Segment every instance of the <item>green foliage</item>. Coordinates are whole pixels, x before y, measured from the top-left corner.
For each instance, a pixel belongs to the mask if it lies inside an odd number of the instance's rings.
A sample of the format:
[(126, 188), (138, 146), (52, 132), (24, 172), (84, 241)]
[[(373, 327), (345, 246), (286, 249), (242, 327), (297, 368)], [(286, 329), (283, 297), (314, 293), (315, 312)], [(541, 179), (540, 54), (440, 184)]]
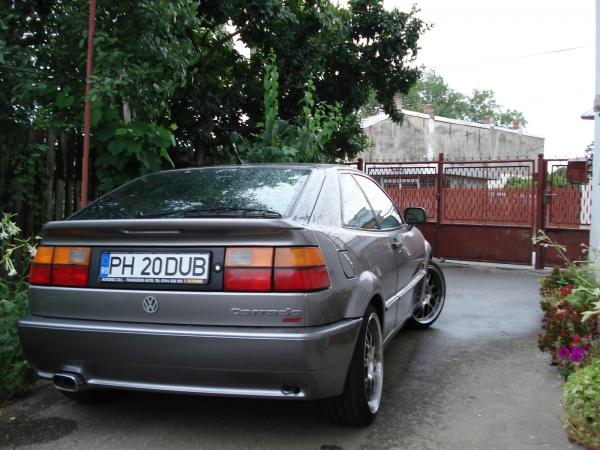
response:
[(591, 364), (578, 370), (570, 376), (564, 386), (563, 395), (563, 402), (565, 409), (564, 425), (567, 432), (572, 439), (587, 448), (600, 448), (600, 359), (595, 359)]
[(503, 187), (505, 189), (519, 189), (530, 188), (536, 185), (535, 181), (530, 177), (514, 176), (510, 176), (506, 181)]
[(114, 122), (105, 123), (96, 135), (95, 148), (102, 144), (106, 145), (107, 151), (100, 153), (95, 160), (95, 173), (99, 180), (99, 191), (106, 192), (141, 174), (158, 171), (165, 168), (165, 161), (173, 165), (167, 150), (173, 143), (173, 137), (169, 129), (156, 124), (138, 121), (134, 121), (117, 128)]
[(0, 278), (0, 400), (4, 400), (14, 395), (23, 393), (30, 387), (34, 380), (34, 374), (25, 357), (21, 348), (17, 330), (17, 321), (28, 314), (27, 295), (28, 284), (23, 281), (15, 282)]
[[(428, 27), (416, 17), (417, 12), (386, 11), (381, 0), (350, 1), (346, 8), (328, 0), (285, 2), (279, 0), (269, 1), (249, 1), (203, 2), (197, 7), (202, 26), (194, 34), (199, 60), (193, 67), (187, 85), (176, 94), (173, 111), (173, 121), (179, 126), (176, 135), (181, 151), (173, 155), (177, 164), (196, 164), (221, 161), (223, 153), (214, 149), (230, 146), (232, 137), (248, 137), (264, 132), (260, 125), (265, 123), (263, 72), (271, 49), (278, 55), (278, 118), (289, 123), (299, 123), (302, 119), (307, 80), (313, 79), (315, 105), (338, 105), (343, 119), (322, 151), (331, 158), (351, 157), (366, 147), (367, 141), (359, 122), (358, 111), (366, 103), (371, 91), (395, 119), (400, 119), (393, 105), (393, 96), (397, 91), (406, 92), (418, 77), (419, 71), (414, 63), (418, 48), (417, 39)], [(248, 57), (242, 56), (231, 42), (236, 38), (251, 51)], [(286, 134), (274, 124), (280, 136)]]
[[(271, 147), (280, 143), (297, 151), (297, 158), (289, 148), (266, 158), (297, 160), (341, 159), (355, 155), (368, 144), (357, 114), (371, 94), (396, 121), (401, 118), (392, 101), (396, 92), (406, 93), (420, 76), (415, 63), (420, 35), (429, 27), (417, 17), (417, 11), (385, 10), (382, 0), (353, 0), (343, 7), (330, 0), (302, 1), (264, 0), (205, 2), (182, 0), (98, 1), (96, 15), (92, 88), (88, 98), (92, 101), (92, 195), (100, 193), (133, 176), (153, 170), (184, 166), (229, 161), (233, 137), (249, 138), (265, 132), (265, 106), (274, 107), (262, 101), (264, 71), (271, 48), (278, 56), (278, 93), (277, 120), (267, 126), (274, 134)], [(81, 0), (46, 2), (14, 2), (0, 10), (0, 59), (6, 67), (0, 68), (0, 147), (10, 162), (7, 173), (16, 173), (6, 181), (0, 179), (0, 199), (14, 210), (25, 202), (36, 205), (51, 197), (53, 154), (59, 166), (63, 140), (69, 144), (69, 159), (75, 159), (80, 151), (85, 83), (88, 2)], [(68, 163), (60, 180), (73, 179), (80, 168)], [(35, 212), (35, 224), (48, 220), (48, 207)], [(305, 115), (307, 89), (313, 102), (309, 119)], [(37, 152), (44, 152), (41, 159), (31, 160)], [(305, 140), (301, 147), (287, 143)], [(49, 131), (56, 139), (50, 143)]]
[[(516, 176), (512, 176), (508, 178), (503, 187), (506, 189), (515, 189), (528, 188), (537, 186), (537, 180), (535, 180), (531, 177)], [(566, 175), (566, 167), (561, 167), (549, 174), (547, 181), (547, 186), (552, 187), (565, 187), (569, 185)]]
[(30, 386), (34, 379), (33, 373), (22, 351), (17, 330), (17, 321), (27, 315), (28, 311), (26, 276), (31, 258), (35, 253), (35, 243), (39, 237), (25, 239), (19, 238), (20, 229), (15, 225), (13, 214), (3, 213), (0, 222), (0, 400), (25, 391)]
[(433, 71), (429, 71), (417, 82), (403, 98), (403, 105), (407, 110), (422, 111), (425, 104), (433, 105), (436, 115), (475, 122), (483, 123), (485, 116), (490, 116), (495, 124), (501, 126), (512, 126), (513, 120), (518, 120), (523, 127), (527, 122), (522, 112), (510, 109), (505, 109), (498, 104), (493, 91), (475, 89), (470, 95), (465, 95), (451, 88), (441, 76)]
[(264, 83), (264, 98), (265, 118), (264, 123), (257, 124), (260, 132), (247, 138), (234, 134), (232, 138), (236, 155), (242, 162), (322, 162), (326, 160), (324, 153), (325, 146), (330, 142), (334, 133), (343, 121), (339, 105), (315, 105), (315, 86), (312, 79), (308, 80), (302, 106), (303, 118), (299, 125), (280, 119), (278, 112), (278, 100), (279, 76), (275, 55), (271, 52), (265, 72)]
[(541, 307), (544, 313), (542, 321), (542, 330), (538, 338), (538, 343), (540, 350), (550, 352), (554, 357), (562, 346), (569, 346), (573, 337), (578, 336), (595, 336), (598, 331), (599, 321), (593, 311), (596, 302), (600, 302), (600, 284), (597, 278), (597, 262), (592, 262), (576, 264), (569, 260), (564, 246), (554, 241), (540, 230), (532, 242), (546, 248), (552, 248), (563, 261), (565, 266), (563, 270), (556, 268), (542, 280), (541, 296), (542, 295)]
[(40, 239), (39, 237), (29, 238), (23, 239), (19, 237), (20, 229), (14, 221), (15, 215), (8, 213), (1, 213), (0, 222), (0, 278), (5, 278), (24, 277), (28, 270), (31, 256), (35, 254), (36, 245), (36, 241)]
[(548, 178), (548, 185), (555, 187), (564, 187), (568, 185), (566, 173), (566, 167), (561, 167), (551, 173)]

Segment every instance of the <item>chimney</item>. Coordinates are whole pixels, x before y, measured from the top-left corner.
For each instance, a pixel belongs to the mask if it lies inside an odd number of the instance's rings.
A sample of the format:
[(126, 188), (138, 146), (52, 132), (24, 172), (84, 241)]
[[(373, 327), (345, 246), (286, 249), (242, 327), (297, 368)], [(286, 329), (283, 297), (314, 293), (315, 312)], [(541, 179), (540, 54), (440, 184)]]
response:
[(483, 117), (483, 124), (487, 124), (488, 125), (492, 124), (492, 117), (488, 115), (487, 115)]
[(512, 123), (512, 129), (514, 129), (516, 130), (520, 128), (520, 124), (519, 120), (515, 119), (514, 119)]
[(393, 99), (395, 106), (398, 111), (401, 111), (403, 106), (402, 96), (401, 95), (397, 95), (393, 97)]
[(426, 114), (428, 114), (432, 119), (434, 116), (434, 109), (432, 105), (433, 104), (426, 103), (428, 104), (424, 104), (423, 108), (423, 112)]

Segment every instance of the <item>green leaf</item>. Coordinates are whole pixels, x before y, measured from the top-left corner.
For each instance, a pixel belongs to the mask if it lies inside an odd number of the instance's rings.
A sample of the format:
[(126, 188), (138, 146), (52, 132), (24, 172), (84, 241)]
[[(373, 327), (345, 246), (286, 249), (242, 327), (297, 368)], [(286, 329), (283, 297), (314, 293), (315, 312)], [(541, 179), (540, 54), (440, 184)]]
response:
[(119, 139), (115, 139), (111, 141), (110, 141), (107, 147), (110, 153), (114, 156), (116, 156), (121, 153), (124, 149), (128, 147), (128, 141)]
[(74, 102), (74, 97), (70, 96), (63, 91), (60, 91), (57, 96), (55, 102), (56, 106), (60, 109), (65, 109), (63, 108), (70, 107)]
[(135, 155), (137, 156), (139, 155), (141, 151), (143, 146), (142, 142), (138, 141), (127, 141), (126, 152), (131, 155)]
[(91, 125), (92, 127), (96, 127), (102, 117), (102, 112), (100, 107), (95, 107), (97, 108), (92, 108), (90, 118)]
[(116, 122), (108, 122), (103, 124), (100, 128), (93, 133), (94, 137), (100, 141), (105, 142), (112, 138), (115, 134), (117, 126)]

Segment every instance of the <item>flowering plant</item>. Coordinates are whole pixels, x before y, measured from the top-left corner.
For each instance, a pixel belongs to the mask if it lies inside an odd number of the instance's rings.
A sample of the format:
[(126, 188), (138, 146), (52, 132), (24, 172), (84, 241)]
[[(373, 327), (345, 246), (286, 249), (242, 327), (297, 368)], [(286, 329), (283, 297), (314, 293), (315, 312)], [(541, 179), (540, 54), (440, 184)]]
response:
[(600, 332), (596, 331), (583, 337), (576, 334), (568, 337), (568, 333), (561, 334), (561, 341), (557, 353), (560, 368), (563, 375), (567, 377), (579, 367), (590, 363), (593, 358), (600, 356)]
[(598, 320), (595, 318), (582, 323), (582, 316), (588, 307), (575, 305), (563, 298), (562, 301), (548, 301), (544, 298), (541, 302), (541, 307), (544, 313), (542, 320), (542, 330), (538, 337), (538, 346), (540, 350), (548, 352), (552, 355), (556, 362), (560, 363), (561, 359), (557, 352), (563, 347), (569, 347), (572, 342), (574, 337), (593, 335), (598, 329)]
[(571, 283), (568, 284), (562, 288), (561, 288), (559, 292), (561, 297), (567, 297), (575, 287), (575, 285)]
[(0, 401), (25, 391), (30, 386), (34, 379), (32, 370), (27, 362), (20, 345), (17, 329), (17, 321), (28, 314), (26, 274), (31, 260), (36, 251), (36, 243), (40, 237), (24, 238), (19, 238), (20, 228), (13, 222), (14, 215), (9, 213), (1, 213), (0, 218)]
[(7, 213), (2, 213), (0, 220), (0, 278), (4, 275), (10, 278), (17, 276), (19, 272), (17, 266), (20, 270), (23, 279), (28, 269), (29, 262), (36, 252), (36, 243), (40, 238), (36, 236), (32, 238), (19, 238), (20, 229), (13, 220), (15, 214)]

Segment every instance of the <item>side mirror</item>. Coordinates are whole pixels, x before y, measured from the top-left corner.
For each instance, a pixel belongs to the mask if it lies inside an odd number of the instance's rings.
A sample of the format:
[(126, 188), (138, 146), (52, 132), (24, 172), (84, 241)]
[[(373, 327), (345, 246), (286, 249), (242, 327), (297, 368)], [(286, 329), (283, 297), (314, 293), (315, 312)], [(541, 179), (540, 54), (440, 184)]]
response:
[(426, 222), (426, 211), (424, 208), (416, 207), (409, 207), (404, 210), (404, 219), (407, 224), (421, 224)]

